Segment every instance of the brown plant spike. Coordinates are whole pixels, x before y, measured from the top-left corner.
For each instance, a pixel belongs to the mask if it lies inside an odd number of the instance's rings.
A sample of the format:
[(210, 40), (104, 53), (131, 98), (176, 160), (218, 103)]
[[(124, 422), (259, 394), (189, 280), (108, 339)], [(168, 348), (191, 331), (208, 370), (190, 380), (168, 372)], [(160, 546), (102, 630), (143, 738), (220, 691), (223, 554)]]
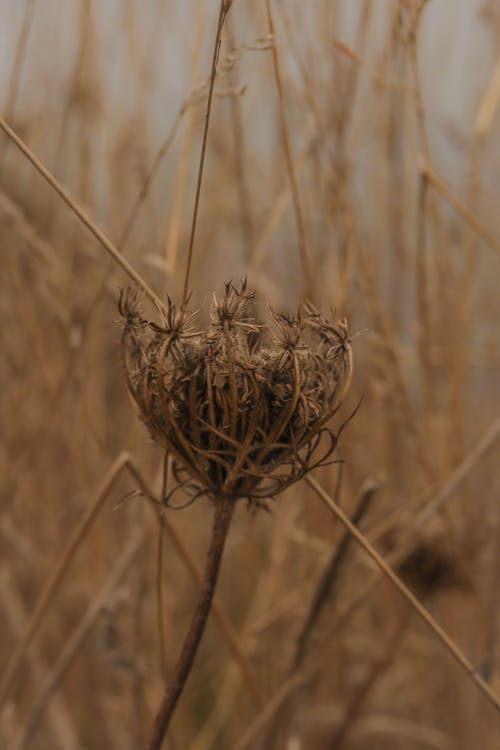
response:
[[(352, 359), (346, 321), (329, 322), (309, 303), (303, 303), (296, 317), (279, 314), (269, 308), (270, 326), (258, 324), (249, 309), (255, 297), (244, 280), (239, 287), (229, 282), (221, 302), (214, 296), (209, 331), (195, 330), (196, 313), (176, 307), (169, 298), (161, 325), (143, 319), (136, 294), (129, 291), (120, 298), (120, 311), (124, 319), (123, 354), (129, 390), (153, 439), (174, 456), (179, 484), (195, 498), (205, 495), (217, 500), (245, 498), (255, 506), (276, 495), (313, 469), (328, 462), (338, 439), (325, 425), (341, 404), (351, 379)], [(328, 438), (319, 449), (323, 434)]]

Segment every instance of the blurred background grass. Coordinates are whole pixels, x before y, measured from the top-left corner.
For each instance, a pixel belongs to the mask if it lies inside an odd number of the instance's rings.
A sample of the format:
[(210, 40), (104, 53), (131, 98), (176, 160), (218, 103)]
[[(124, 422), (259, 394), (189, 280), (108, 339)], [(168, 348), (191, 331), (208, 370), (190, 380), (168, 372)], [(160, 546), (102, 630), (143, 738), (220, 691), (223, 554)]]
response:
[[(368, 479), (379, 487), (360, 525), (384, 555), (400, 550), (400, 572), (493, 687), (500, 688), (498, 661), (498, 489), (498, 392), (500, 349), (498, 334), (500, 12), (494, 0), (415, 2), (325, 0), (309, 3), (272, 3), (285, 103), (316, 305), (347, 315), (354, 338), (355, 376), (343, 419), (363, 396), (360, 410), (343, 435), (340, 452), (345, 464), (320, 471), (320, 481), (350, 513)], [(136, 419), (126, 394), (120, 360), (117, 291), (127, 280), (3, 135), (0, 141), (0, 211), (2, 355), (0, 374), (2, 508), (0, 573), (1, 663), (6, 665), (62, 549), (119, 452), (128, 450), (152, 486), (159, 491), (162, 457)], [(218, 4), (192, 0), (180, 3), (1, 0), (0, 5), (0, 98), (3, 116), (116, 243), (153, 288), (180, 302)], [(156, 617), (157, 524), (129, 475), (121, 475), (68, 570), (4, 703), (0, 724), (0, 745), (7, 748), (141, 748), (162, 689)], [(249, 747), (326, 748), (495, 748), (499, 717), (435, 639), (408, 613), (389, 584), (367, 585), (377, 575), (365, 556), (352, 547), (308, 642), (303, 666), (305, 681)], [(306, 288), (285, 156), (265, 4), (235, 0), (225, 28), (211, 122), (192, 277), (193, 305), (202, 305), (227, 280), (244, 276), (275, 309), (294, 311)], [(272, 514), (238, 511), (217, 596), (239, 639), (244, 656), (235, 661), (224, 632), (212, 621), (176, 716), (169, 741), (172, 748), (233, 748), (260, 711), (242, 676), (242, 666), (253, 672), (262, 704), (269, 707), (286, 680), (296, 641), (321, 576), (343, 533), (304, 483), (272, 504)], [(173, 666), (196, 594), (196, 584), (167, 537), (164, 552), (166, 672)], [(200, 566), (208, 539), (210, 509), (204, 501), (167, 517)], [(52, 678), (57, 688), (36, 717), (38, 701)], [(125, 571), (98, 599), (118, 563)], [(71, 658), (58, 675), (53, 671), (64, 648)], [(142, 189), (144, 196), (131, 227), (129, 219)], [(414, 521), (430, 502), (426, 520), (416, 528)], [(71, 641), (86, 616), (89, 629)]]

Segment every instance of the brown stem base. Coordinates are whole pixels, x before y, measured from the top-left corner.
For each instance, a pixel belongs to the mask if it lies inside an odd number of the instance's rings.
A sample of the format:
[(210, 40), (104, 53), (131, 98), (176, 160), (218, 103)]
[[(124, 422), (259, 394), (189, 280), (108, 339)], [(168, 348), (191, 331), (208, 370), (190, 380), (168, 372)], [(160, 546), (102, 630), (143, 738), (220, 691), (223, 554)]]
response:
[(153, 723), (150, 740), (147, 746), (147, 750), (159, 750), (164, 738), (178, 701), (191, 670), (207, 621), (217, 580), (226, 539), (233, 513), (235, 502), (229, 498), (218, 498), (215, 503), (212, 536), (207, 558), (203, 583), (198, 602), (175, 669), (174, 676), (166, 692)]

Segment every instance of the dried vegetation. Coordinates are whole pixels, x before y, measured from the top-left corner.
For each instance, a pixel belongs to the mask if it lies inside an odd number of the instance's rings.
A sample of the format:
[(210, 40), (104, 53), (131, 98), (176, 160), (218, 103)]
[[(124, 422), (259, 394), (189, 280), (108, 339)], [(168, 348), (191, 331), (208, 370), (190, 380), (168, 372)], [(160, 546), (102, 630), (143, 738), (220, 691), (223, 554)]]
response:
[[(144, 319), (133, 296), (127, 295), (120, 300), (120, 311), (124, 319), (122, 343), (128, 385), (141, 417), (154, 440), (175, 457), (178, 483), (174, 491), (182, 489), (195, 493), (195, 497), (206, 495), (215, 499), (225, 494), (235, 500), (242, 497), (254, 503), (274, 497), (313, 469), (326, 464), (336, 446), (337, 438), (325, 425), (339, 408), (350, 383), (352, 372), (352, 356), (345, 320), (330, 323), (309, 303), (294, 317), (269, 310), (272, 327), (257, 322), (251, 311), (254, 295), (243, 281), (240, 287), (228, 282), (220, 302), (215, 296), (210, 315), (211, 323), (208, 331), (196, 331), (196, 314), (175, 306), (170, 299), (161, 325)], [(324, 434), (328, 437), (326, 448), (319, 445)], [(181, 479), (186, 472), (189, 480)]]
[[(247, 514), (244, 501), (236, 504), (213, 616), (171, 728), (173, 746), (201, 750), (279, 748), (370, 750), (497, 750), (498, 714), (431, 633), (416, 619), (323, 506), (307, 480), (314, 476), (407, 582), (498, 694), (500, 687), (498, 656), (499, 525), (498, 156), (500, 19), (497, 0), (438, 3), (334, 0), (271, 2), (279, 59), (276, 67), (265, 4), (234, 0), (225, 28), (208, 141), (188, 306), (181, 303), (215, 20), (213, 3), (113, 3), (4, 0), (0, 5), (1, 113), (159, 295), (172, 297), (163, 320), (150, 302), (123, 296), (124, 348), (116, 320), (117, 290), (128, 282), (2, 133), (0, 140), (0, 312), (2, 324), (0, 402), (2, 494), (0, 524), (0, 746), (9, 750), (122, 750), (142, 747), (190, 617), (206, 551), (212, 496), (224, 490), (258, 505), (323, 458), (327, 464), (290, 486), (266, 513)], [(157, 510), (164, 495), (172, 507), (188, 505), (198, 495), (200, 500), (178, 513), (163, 509), (164, 545), (159, 548)], [(355, 356), (352, 385), (339, 412), (322, 422), (342, 401), (350, 370), (344, 315)], [(132, 411), (120, 362), (124, 354), (133, 398), (153, 440)], [(331, 456), (339, 431), (362, 396), (362, 405)], [(222, 282), (247, 277), (256, 299), (239, 285), (225, 289)], [(163, 574), (159, 612), (154, 584), (158, 562)], [(316, 313), (335, 306), (336, 314), (326, 321)], [(213, 310), (205, 299), (217, 289)], [(166, 445), (175, 460), (163, 462)]]

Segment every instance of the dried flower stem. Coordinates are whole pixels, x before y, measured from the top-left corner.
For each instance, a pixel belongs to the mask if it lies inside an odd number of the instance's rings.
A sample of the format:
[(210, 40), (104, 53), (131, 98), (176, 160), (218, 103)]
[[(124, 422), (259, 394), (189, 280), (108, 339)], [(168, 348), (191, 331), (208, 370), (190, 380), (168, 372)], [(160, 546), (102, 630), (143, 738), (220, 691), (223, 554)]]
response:
[(201, 150), (192, 221), (183, 293), (183, 303), (187, 302), (189, 281), (197, 220), (202, 180), (203, 175), (206, 151), (208, 132), (214, 88), (221, 43), (221, 38), (223, 26), (231, 5), (227, 0), (221, 0), (214, 47), (205, 119)]
[(207, 621), (217, 580), (226, 539), (234, 509), (235, 503), (232, 498), (223, 496), (215, 501), (213, 526), (211, 542), (207, 557), (204, 580), (202, 584), (199, 600), (191, 621), (173, 677), (163, 699), (153, 724), (151, 738), (147, 746), (148, 750), (159, 750), (164, 738), (177, 703), (191, 670)]

